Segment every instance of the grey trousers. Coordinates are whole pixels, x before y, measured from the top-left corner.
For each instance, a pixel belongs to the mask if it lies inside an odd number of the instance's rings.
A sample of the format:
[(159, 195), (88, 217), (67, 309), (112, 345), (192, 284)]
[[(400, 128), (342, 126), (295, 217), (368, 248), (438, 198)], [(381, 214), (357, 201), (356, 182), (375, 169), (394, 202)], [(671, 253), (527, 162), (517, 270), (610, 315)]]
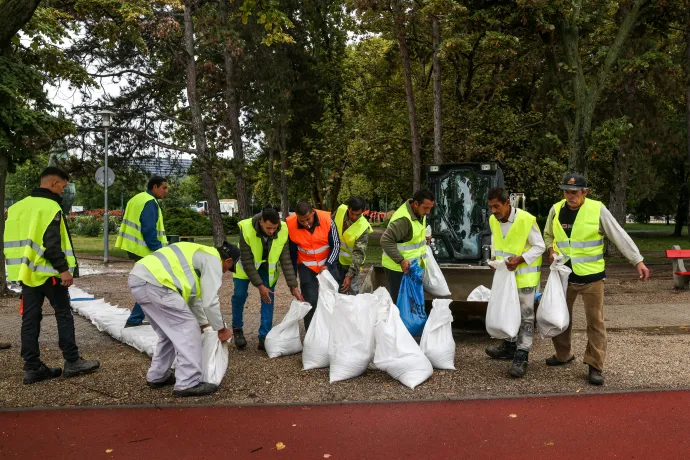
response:
[(200, 327), (195, 317), (187, 304), (179, 293), (168, 288), (156, 286), (146, 282), (131, 274), (127, 282), (136, 301), (143, 309), (159, 339), (147, 376), (148, 381), (154, 383), (165, 380), (176, 357), (177, 361), (175, 372), (176, 379), (175, 390), (182, 390), (193, 387), (200, 383), (202, 378), (202, 348)]
[(535, 288), (518, 288), (519, 294), (521, 313), (521, 323), (518, 336), (508, 341), (513, 342), (517, 342), (517, 349), (529, 352), (532, 346), (535, 320), (534, 304), (535, 294)]

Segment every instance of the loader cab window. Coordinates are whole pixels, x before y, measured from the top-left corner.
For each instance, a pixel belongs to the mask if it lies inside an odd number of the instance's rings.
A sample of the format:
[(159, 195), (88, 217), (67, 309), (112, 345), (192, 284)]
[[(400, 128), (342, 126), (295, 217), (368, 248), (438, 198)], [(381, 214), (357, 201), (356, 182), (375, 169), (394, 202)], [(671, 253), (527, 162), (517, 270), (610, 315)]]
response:
[(487, 207), (486, 197), (492, 185), (492, 178), (469, 169), (458, 169), (450, 171), (443, 176), (433, 181), (433, 188), (437, 198), (436, 205), (429, 220), (434, 234), (443, 237), (435, 237), (437, 255), (437, 259), (444, 262), (461, 261), (478, 261), (482, 256), (482, 237), (489, 233), (488, 222), (489, 213)]

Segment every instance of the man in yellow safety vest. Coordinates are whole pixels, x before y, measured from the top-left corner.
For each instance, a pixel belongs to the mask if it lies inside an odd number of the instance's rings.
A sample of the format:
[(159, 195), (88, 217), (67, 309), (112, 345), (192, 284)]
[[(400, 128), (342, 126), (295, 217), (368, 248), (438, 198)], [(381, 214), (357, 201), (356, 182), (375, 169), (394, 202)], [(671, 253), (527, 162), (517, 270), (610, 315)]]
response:
[(359, 293), (360, 285), (360, 272), (366, 256), (369, 234), (373, 231), (368, 221), (363, 215), (365, 204), (364, 200), (357, 196), (352, 196), (346, 204), (339, 205), (334, 219), (337, 227), (340, 243), (340, 248), (338, 264), (338, 270), (341, 292), (355, 295)]
[(579, 174), (567, 174), (560, 188), (564, 191), (564, 199), (553, 206), (550, 210), (544, 231), (544, 240), (549, 252), (549, 261), (552, 262), (554, 253), (563, 254), (567, 260), (566, 264), (573, 269), (569, 278), (566, 300), (571, 320), (567, 330), (552, 339), (556, 354), (545, 361), (548, 366), (558, 366), (567, 364), (575, 359), (571, 349), (572, 310), (576, 299), (580, 294), (583, 300), (586, 318), (588, 343), (584, 355), (584, 363), (589, 366), (588, 380), (591, 385), (602, 385), (604, 381), (603, 371), (607, 344), (606, 331), (604, 321), (604, 282), (606, 278), (604, 256), (604, 237), (608, 237), (628, 260), (636, 267), (640, 280), (648, 280), (650, 271), (645, 265), (637, 247), (605, 206), (600, 202), (587, 197), (589, 190), (587, 180)]
[(20, 310), (22, 316), (21, 337), (21, 354), (24, 361), (24, 384), (30, 384), (63, 375), (63, 368), (48, 368), (40, 359), (39, 337), (43, 303), (46, 296), (54, 309), (58, 329), (59, 345), (64, 357), (64, 376), (71, 377), (96, 370), (101, 364), (95, 360), (85, 360), (80, 357), (77, 345), (68, 289), (73, 283), (73, 278), (78, 276), (78, 267), (66, 221), (60, 206), (62, 194), (70, 179), (65, 172), (55, 167), (47, 167), (41, 174), (39, 188), (35, 188), (30, 196), (9, 207), (4, 234), (4, 248), (8, 280), (20, 282), (22, 287)]
[(545, 250), (545, 245), (535, 217), (526, 211), (511, 206), (507, 191), (502, 188), (494, 188), (488, 191), (488, 204), (492, 214), (489, 220), (492, 236), (491, 242), (492, 256), (497, 260), (505, 260), (508, 270), (515, 271), (521, 314), (521, 323), (518, 336), (504, 341), (501, 347), (489, 346), (485, 352), (494, 359), (513, 359), (509, 372), (514, 377), (523, 377), (527, 371), (528, 358), (532, 343), (535, 319), (535, 292), (540, 283), (542, 256)]
[[(137, 261), (168, 244), (163, 221), (163, 216), (158, 201), (163, 199), (169, 191), (166, 179), (160, 176), (154, 176), (148, 181), (147, 190), (136, 195), (128, 201), (116, 242), (114, 247), (126, 251), (130, 259)], [(138, 303), (135, 303), (131, 313), (125, 324), (125, 328), (139, 326), (146, 323), (144, 313)]]

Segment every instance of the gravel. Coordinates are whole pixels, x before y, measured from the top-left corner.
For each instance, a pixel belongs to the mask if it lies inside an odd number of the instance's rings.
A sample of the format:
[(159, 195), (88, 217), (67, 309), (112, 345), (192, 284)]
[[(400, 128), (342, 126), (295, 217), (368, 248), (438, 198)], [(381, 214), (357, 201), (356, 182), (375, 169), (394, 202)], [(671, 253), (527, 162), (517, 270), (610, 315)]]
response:
[[(493, 342), (479, 327), (456, 331), (456, 371), (436, 371), (429, 380), (411, 391), (381, 371), (368, 371), (361, 377), (329, 385), (328, 369), (305, 371), (301, 370), (301, 354), (271, 360), (256, 349), (260, 306), (258, 295), (254, 290), (247, 303), (245, 317), (245, 333), (250, 345), (241, 352), (231, 347), (229, 368), (219, 392), (210, 398), (185, 398), (184, 403), (226, 404), (331, 402), (441, 399), (563, 393), (587, 393), (639, 389), (686, 388), (690, 379), (690, 328), (685, 328), (690, 292), (673, 291), (669, 267), (652, 267), (657, 279), (647, 283), (636, 282), (633, 268), (623, 264), (607, 267), (606, 318), (615, 328), (609, 336), (605, 387), (594, 387), (586, 383), (586, 368), (581, 361), (586, 342), (582, 315), (576, 316), (573, 349), (578, 359), (572, 365), (548, 369), (543, 360), (554, 353), (550, 341), (535, 338), (527, 376), (520, 380), (508, 376), (509, 361), (490, 361), (483, 349)], [(70, 379), (61, 378), (26, 386), (22, 384), (22, 361), (20, 355), (20, 321), (17, 299), (0, 299), (0, 340), (13, 342), (13, 349), (0, 351), (0, 407), (23, 407), (180, 404), (180, 400), (172, 397), (170, 388), (150, 390), (144, 383), (150, 361), (148, 357), (100, 332), (84, 318), (75, 316), (78, 343), (83, 357), (101, 359), (101, 369), (95, 373)], [(117, 262), (113, 268), (126, 271), (85, 276), (77, 280), (78, 286), (97, 297), (103, 297), (112, 304), (129, 307), (134, 303), (126, 285), (128, 262)], [(51, 307), (46, 303), (41, 337), (42, 359), (51, 366), (61, 365), (62, 359), (57, 344), (57, 333)], [(274, 323), (278, 323), (288, 308), (291, 297), (282, 279), (277, 288)], [(227, 273), (221, 293), (222, 309), (228, 323), (230, 318), (231, 275)], [(675, 326), (661, 330), (655, 326)], [(667, 314), (657, 315), (660, 308)]]

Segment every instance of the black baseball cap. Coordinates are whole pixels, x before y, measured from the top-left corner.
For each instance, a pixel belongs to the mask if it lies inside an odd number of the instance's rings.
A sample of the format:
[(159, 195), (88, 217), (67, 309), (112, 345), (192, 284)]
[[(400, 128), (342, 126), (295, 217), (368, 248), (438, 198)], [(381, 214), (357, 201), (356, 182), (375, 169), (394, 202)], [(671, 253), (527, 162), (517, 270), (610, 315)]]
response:
[(588, 183), (584, 176), (574, 173), (568, 173), (564, 178), (563, 183), (558, 187), (562, 190), (580, 190), (588, 187)]
[(226, 241), (224, 241), (222, 245), (216, 248), (222, 260), (225, 260), (231, 257), (233, 261), (233, 265), (230, 269), (230, 271), (235, 272), (236, 266), (240, 258), (240, 250), (237, 246)]

